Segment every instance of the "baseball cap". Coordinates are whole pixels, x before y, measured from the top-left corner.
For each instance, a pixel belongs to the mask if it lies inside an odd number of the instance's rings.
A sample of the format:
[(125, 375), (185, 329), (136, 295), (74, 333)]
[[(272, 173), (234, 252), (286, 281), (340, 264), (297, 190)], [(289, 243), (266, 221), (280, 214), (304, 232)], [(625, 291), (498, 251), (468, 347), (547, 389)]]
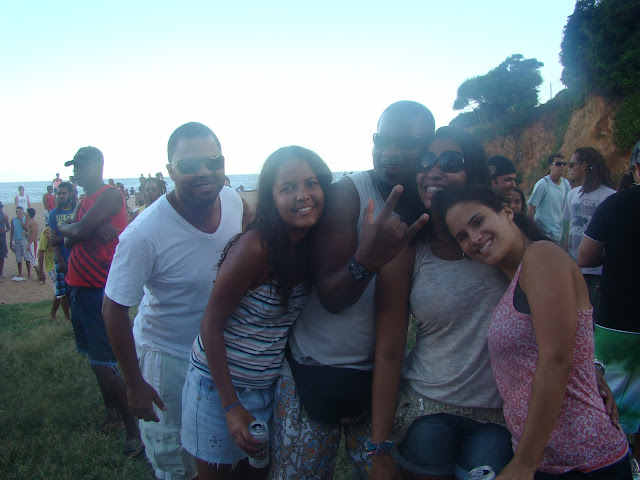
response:
[(636, 164), (640, 163), (640, 140), (634, 147), (634, 148), (631, 155), (630, 164), (630, 168), (633, 168), (634, 164)]
[(65, 166), (72, 166), (78, 164), (85, 164), (91, 162), (102, 164), (104, 163), (103, 153), (98, 149), (90, 146), (80, 148), (73, 158), (73, 159), (64, 163)]
[(490, 176), (498, 176), (511, 174), (516, 173), (515, 165), (507, 158), (503, 156), (497, 155), (492, 157), (488, 160), (489, 170)]

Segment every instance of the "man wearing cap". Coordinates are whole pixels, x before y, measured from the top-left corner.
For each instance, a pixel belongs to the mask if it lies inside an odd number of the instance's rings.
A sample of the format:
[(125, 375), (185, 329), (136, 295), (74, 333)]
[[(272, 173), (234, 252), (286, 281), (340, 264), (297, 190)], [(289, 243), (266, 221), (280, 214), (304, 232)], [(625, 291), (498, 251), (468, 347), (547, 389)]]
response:
[(562, 229), (562, 216), (567, 195), (571, 189), (569, 181), (566, 178), (562, 177), (567, 163), (561, 153), (549, 155), (547, 159), (550, 171), (549, 175), (545, 176), (536, 183), (528, 203), (528, 215), (539, 226), (543, 233), (559, 244), (561, 239)]
[[(620, 424), (626, 433), (635, 434), (634, 453), (637, 459), (640, 455), (640, 394), (640, 358), (640, 317), (638, 313), (638, 300), (640, 296), (640, 284), (637, 274), (640, 269), (640, 256), (638, 248), (640, 240), (640, 188), (635, 186), (609, 196), (597, 208), (578, 247), (577, 260), (580, 267), (595, 267), (603, 265), (600, 287), (600, 297), (595, 316), (595, 353), (604, 371), (605, 377), (614, 395), (620, 414)], [(631, 152), (630, 172), (636, 179), (640, 178), (640, 141)]]
[(106, 280), (118, 240), (118, 234), (127, 226), (127, 217), (124, 199), (117, 188), (104, 184), (102, 175), (104, 159), (101, 151), (94, 147), (82, 147), (65, 166), (73, 166), (75, 179), (84, 189), (86, 196), (79, 202), (73, 223), (59, 225), (59, 231), (65, 238), (65, 247), (71, 247), (66, 280), (71, 287), (71, 312), (77, 350), (88, 355), (107, 409), (107, 419), (98, 429), (108, 432), (116, 421), (118, 413), (125, 425), (127, 439), (122, 453), (129, 457), (138, 455), (142, 450), (137, 424), (128, 407), (124, 380), (116, 368), (117, 360), (111, 348), (101, 312)]
[(6, 233), (10, 231), (10, 226), (9, 219), (8, 215), (4, 213), (3, 208), (4, 206), (2, 202), (0, 202), (0, 278), (4, 278), (4, 274), (3, 272), (5, 259), (8, 258), (8, 250), (6, 240)]
[(491, 183), (492, 188), (507, 200), (509, 200), (516, 187), (516, 170), (514, 164), (507, 158), (503, 156), (497, 155), (492, 157), (488, 160)]
[[(182, 390), (187, 372), (192, 345), (199, 332), (203, 312), (207, 304), (221, 254), (230, 239), (242, 231), (243, 205), (238, 193), (224, 186), (224, 160), (219, 140), (211, 129), (199, 123), (191, 122), (177, 128), (169, 138), (167, 149), (169, 174), (175, 185), (174, 190), (162, 196), (146, 208), (144, 213), (129, 225), (121, 237), (106, 285), (103, 312), (110, 338), (126, 381), (129, 406), (140, 419), (140, 427), (148, 458), (154, 469), (156, 477), (163, 480), (192, 479), (198, 475), (194, 459), (181, 445)], [(132, 332), (129, 321), (129, 308), (140, 303)]]

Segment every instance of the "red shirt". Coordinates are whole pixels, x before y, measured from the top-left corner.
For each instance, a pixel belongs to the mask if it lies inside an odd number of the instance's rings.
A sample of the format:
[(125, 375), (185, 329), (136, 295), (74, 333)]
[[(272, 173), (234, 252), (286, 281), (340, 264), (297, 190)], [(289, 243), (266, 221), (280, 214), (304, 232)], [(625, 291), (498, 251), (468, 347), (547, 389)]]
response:
[[(72, 248), (68, 264), (68, 272), (65, 279), (70, 286), (104, 288), (109, 270), (118, 242), (118, 238), (106, 243), (94, 234), (92, 237), (76, 244)], [(88, 210), (93, 207), (100, 195), (108, 188), (117, 188), (110, 185), (104, 185), (99, 191), (82, 199), (78, 205), (77, 214), (77, 221), (81, 220)], [(123, 196), (122, 206), (119, 211), (113, 216), (107, 219), (119, 232), (123, 231), (127, 224), (126, 203)]]
[(55, 196), (52, 194), (46, 193), (44, 197), (45, 203), (45, 209), (49, 211), (53, 210), (55, 207)]

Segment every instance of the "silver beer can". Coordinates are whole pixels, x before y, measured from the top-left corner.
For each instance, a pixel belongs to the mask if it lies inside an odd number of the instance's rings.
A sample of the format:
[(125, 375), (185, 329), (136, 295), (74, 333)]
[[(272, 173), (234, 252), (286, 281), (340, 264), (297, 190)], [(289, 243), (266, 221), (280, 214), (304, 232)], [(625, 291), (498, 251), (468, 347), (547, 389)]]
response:
[(250, 434), (260, 442), (260, 453), (255, 457), (249, 456), (249, 462), (252, 467), (257, 468), (263, 468), (267, 466), (269, 462), (269, 431), (267, 423), (263, 421), (255, 420), (249, 424), (248, 430)]
[(491, 466), (484, 465), (486, 466), (480, 466), (473, 469), (469, 472), (468, 480), (494, 480), (496, 476), (494, 471)]

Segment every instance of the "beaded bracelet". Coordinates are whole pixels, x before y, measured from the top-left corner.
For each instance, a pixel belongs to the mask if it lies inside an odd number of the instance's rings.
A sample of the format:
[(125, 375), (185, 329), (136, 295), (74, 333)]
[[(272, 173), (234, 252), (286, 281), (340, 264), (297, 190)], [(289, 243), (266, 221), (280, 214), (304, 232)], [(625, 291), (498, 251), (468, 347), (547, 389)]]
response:
[(223, 409), (225, 413), (230, 410), (236, 406), (240, 405), (240, 402), (237, 402), (233, 404)]
[(377, 443), (373, 443), (368, 441), (365, 448), (367, 454), (367, 458), (370, 458), (372, 456), (378, 456), (390, 453), (392, 449), (395, 444), (395, 442), (388, 440)]

